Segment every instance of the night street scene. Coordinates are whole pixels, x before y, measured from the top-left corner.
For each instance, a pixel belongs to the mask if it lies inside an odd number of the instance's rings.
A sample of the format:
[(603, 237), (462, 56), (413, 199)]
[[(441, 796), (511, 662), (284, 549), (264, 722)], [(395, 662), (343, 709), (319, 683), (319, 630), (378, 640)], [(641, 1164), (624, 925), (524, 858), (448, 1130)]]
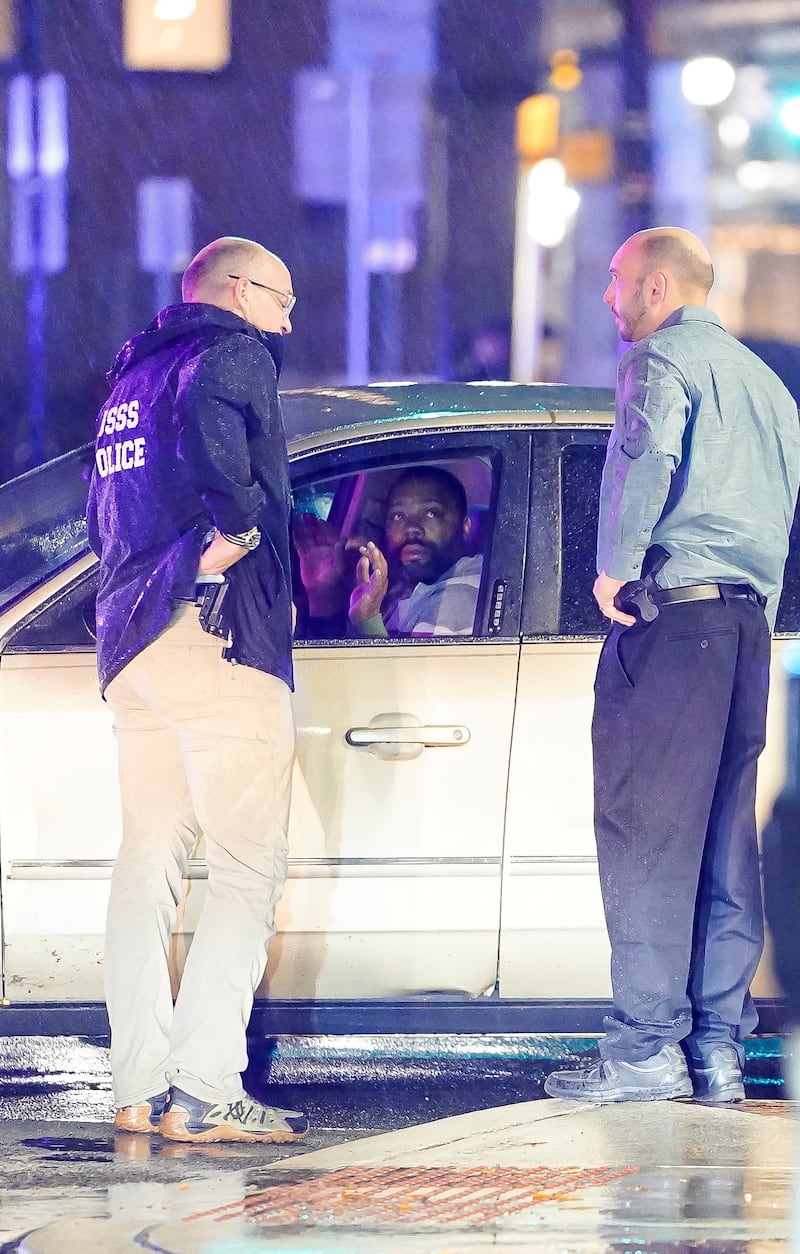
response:
[(2, 181), (0, 386), (0, 1254), (250, 1254), (800, 1254), (800, 418), (800, 0), (0, 0)]

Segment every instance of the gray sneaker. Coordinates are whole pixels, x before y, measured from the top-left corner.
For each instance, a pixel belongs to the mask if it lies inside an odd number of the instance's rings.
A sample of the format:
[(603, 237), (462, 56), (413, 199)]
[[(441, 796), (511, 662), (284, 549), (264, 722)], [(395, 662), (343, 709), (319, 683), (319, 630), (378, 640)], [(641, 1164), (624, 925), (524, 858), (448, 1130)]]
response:
[(300, 1113), (266, 1106), (252, 1099), (243, 1092), (240, 1098), (218, 1103), (208, 1102), (196, 1098), (173, 1086), (170, 1091), (168, 1106), (160, 1121), (159, 1130), (162, 1136), (169, 1140), (200, 1143), (241, 1141), (249, 1142), (286, 1143), (298, 1140), (305, 1136), (309, 1126), (307, 1118)]
[(545, 1092), (552, 1097), (591, 1103), (666, 1100), (692, 1096), (693, 1089), (684, 1055), (679, 1045), (665, 1044), (656, 1055), (638, 1062), (627, 1062), (616, 1059), (603, 1060), (589, 1068), (551, 1073), (544, 1082)]
[(738, 1053), (734, 1047), (722, 1045), (711, 1050), (709, 1054), (703, 1058), (702, 1063), (690, 1062), (690, 1072), (694, 1087), (694, 1096), (697, 1101), (720, 1104), (738, 1102), (744, 1100), (745, 1096), (742, 1073)]

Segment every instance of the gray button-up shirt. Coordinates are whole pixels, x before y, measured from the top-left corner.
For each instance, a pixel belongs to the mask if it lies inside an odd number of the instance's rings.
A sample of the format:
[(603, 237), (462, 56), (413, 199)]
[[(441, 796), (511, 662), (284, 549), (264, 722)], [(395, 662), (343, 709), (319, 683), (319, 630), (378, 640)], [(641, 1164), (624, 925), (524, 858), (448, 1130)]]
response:
[(656, 580), (664, 588), (711, 582), (748, 583), (768, 598), (767, 617), (774, 624), (800, 479), (800, 421), (793, 397), (766, 364), (727, 333), (712, 311), (688, 305), (670, 316), (655, 332), (631, 346), (619, 362), (615, 421), (608, 446), (601, 487), (597, 569), (625, 582), (639, 577), (646, 548), (657, 542), (672, 554)]

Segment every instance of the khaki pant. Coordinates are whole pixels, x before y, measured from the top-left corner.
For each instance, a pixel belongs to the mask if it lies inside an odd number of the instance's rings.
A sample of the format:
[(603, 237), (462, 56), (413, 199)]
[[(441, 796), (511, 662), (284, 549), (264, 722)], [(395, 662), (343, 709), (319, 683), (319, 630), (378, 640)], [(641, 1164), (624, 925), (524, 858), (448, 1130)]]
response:
[[(123, 841), (112, 876), (105, 949), (106, 994), (112, 1034), (111, 1061), (116, 1105), (136, 1104), (164, 1090), (170, 1080), (202, 1100), (221, 1100), (241, 1092), (240, 1073), (247, 1065), (245, 1033), (254, 994), (265, 969), (267, 943), (274, 930), (274, 911), (286, 878), (288, 820), (294, 740), (289, 689), (279, 678), (222, 659), (222, 642), (201, 630), (196, 606), (185, 605), (158, 639), (137, 655), (107, 687), (106, 696), (114, 714), (123, 812)], [(201, 833), (205, 840), (209, 888), (173, 1008), (167, 956), (188, 859)]]

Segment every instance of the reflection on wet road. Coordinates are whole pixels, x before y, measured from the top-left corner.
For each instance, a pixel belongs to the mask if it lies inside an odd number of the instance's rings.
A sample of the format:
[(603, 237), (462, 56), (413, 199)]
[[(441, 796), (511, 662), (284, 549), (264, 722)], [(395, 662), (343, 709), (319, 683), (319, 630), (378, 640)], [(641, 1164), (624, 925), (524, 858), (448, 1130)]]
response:
[(782, 1094), (778, 1039), (749, 1042), (746, 1104), (725, 1110), (688, 1102), (590, 1108), (538, 1099), (544, 1077), (553, 1067), (584, 1060), (595, 1043), (587, 1038), (427, 1037), (294, 1038), (252, 1043), (248, 1084), (261, 1098), (309, 1111), (314, 1129), (296, 1146), (188, 1145), (112, 1131), (107, 1049), (104, 1040), (0, 1039), (4, 1066), (0, 1081), (0, 1254), (70, 1254), (74, 1251), (162, 1250), (170, 1254), (248, 1254), (261, 1250), (310, 1254), (482, 1254), (489, 1249), (572, 1254), (800, 1254), (789, 1243), (794, 1123)]
[[(315, 1125), (368, 1130), (395, 1128), (422, 1121), (542, 1097), (544, 1077), (557, 1067), (593, 1059), (596, 1038), (515, 1034), (447, 1035), (395, 1035), (389, 1036), (329, 1036), (250, 1039), (246, 1087), (258, 1098), (269, 1089), (272, 1103), (306, 1111)], [(113, 1114), (107, 1042), (104, 1038), (39, 1037), (0, 1038), (0, 1119), (104, 1120)], [(780, 1038), (768, 1037), (747, 1040), (746, 1097), (772, 1100), (783, 1095)]]

